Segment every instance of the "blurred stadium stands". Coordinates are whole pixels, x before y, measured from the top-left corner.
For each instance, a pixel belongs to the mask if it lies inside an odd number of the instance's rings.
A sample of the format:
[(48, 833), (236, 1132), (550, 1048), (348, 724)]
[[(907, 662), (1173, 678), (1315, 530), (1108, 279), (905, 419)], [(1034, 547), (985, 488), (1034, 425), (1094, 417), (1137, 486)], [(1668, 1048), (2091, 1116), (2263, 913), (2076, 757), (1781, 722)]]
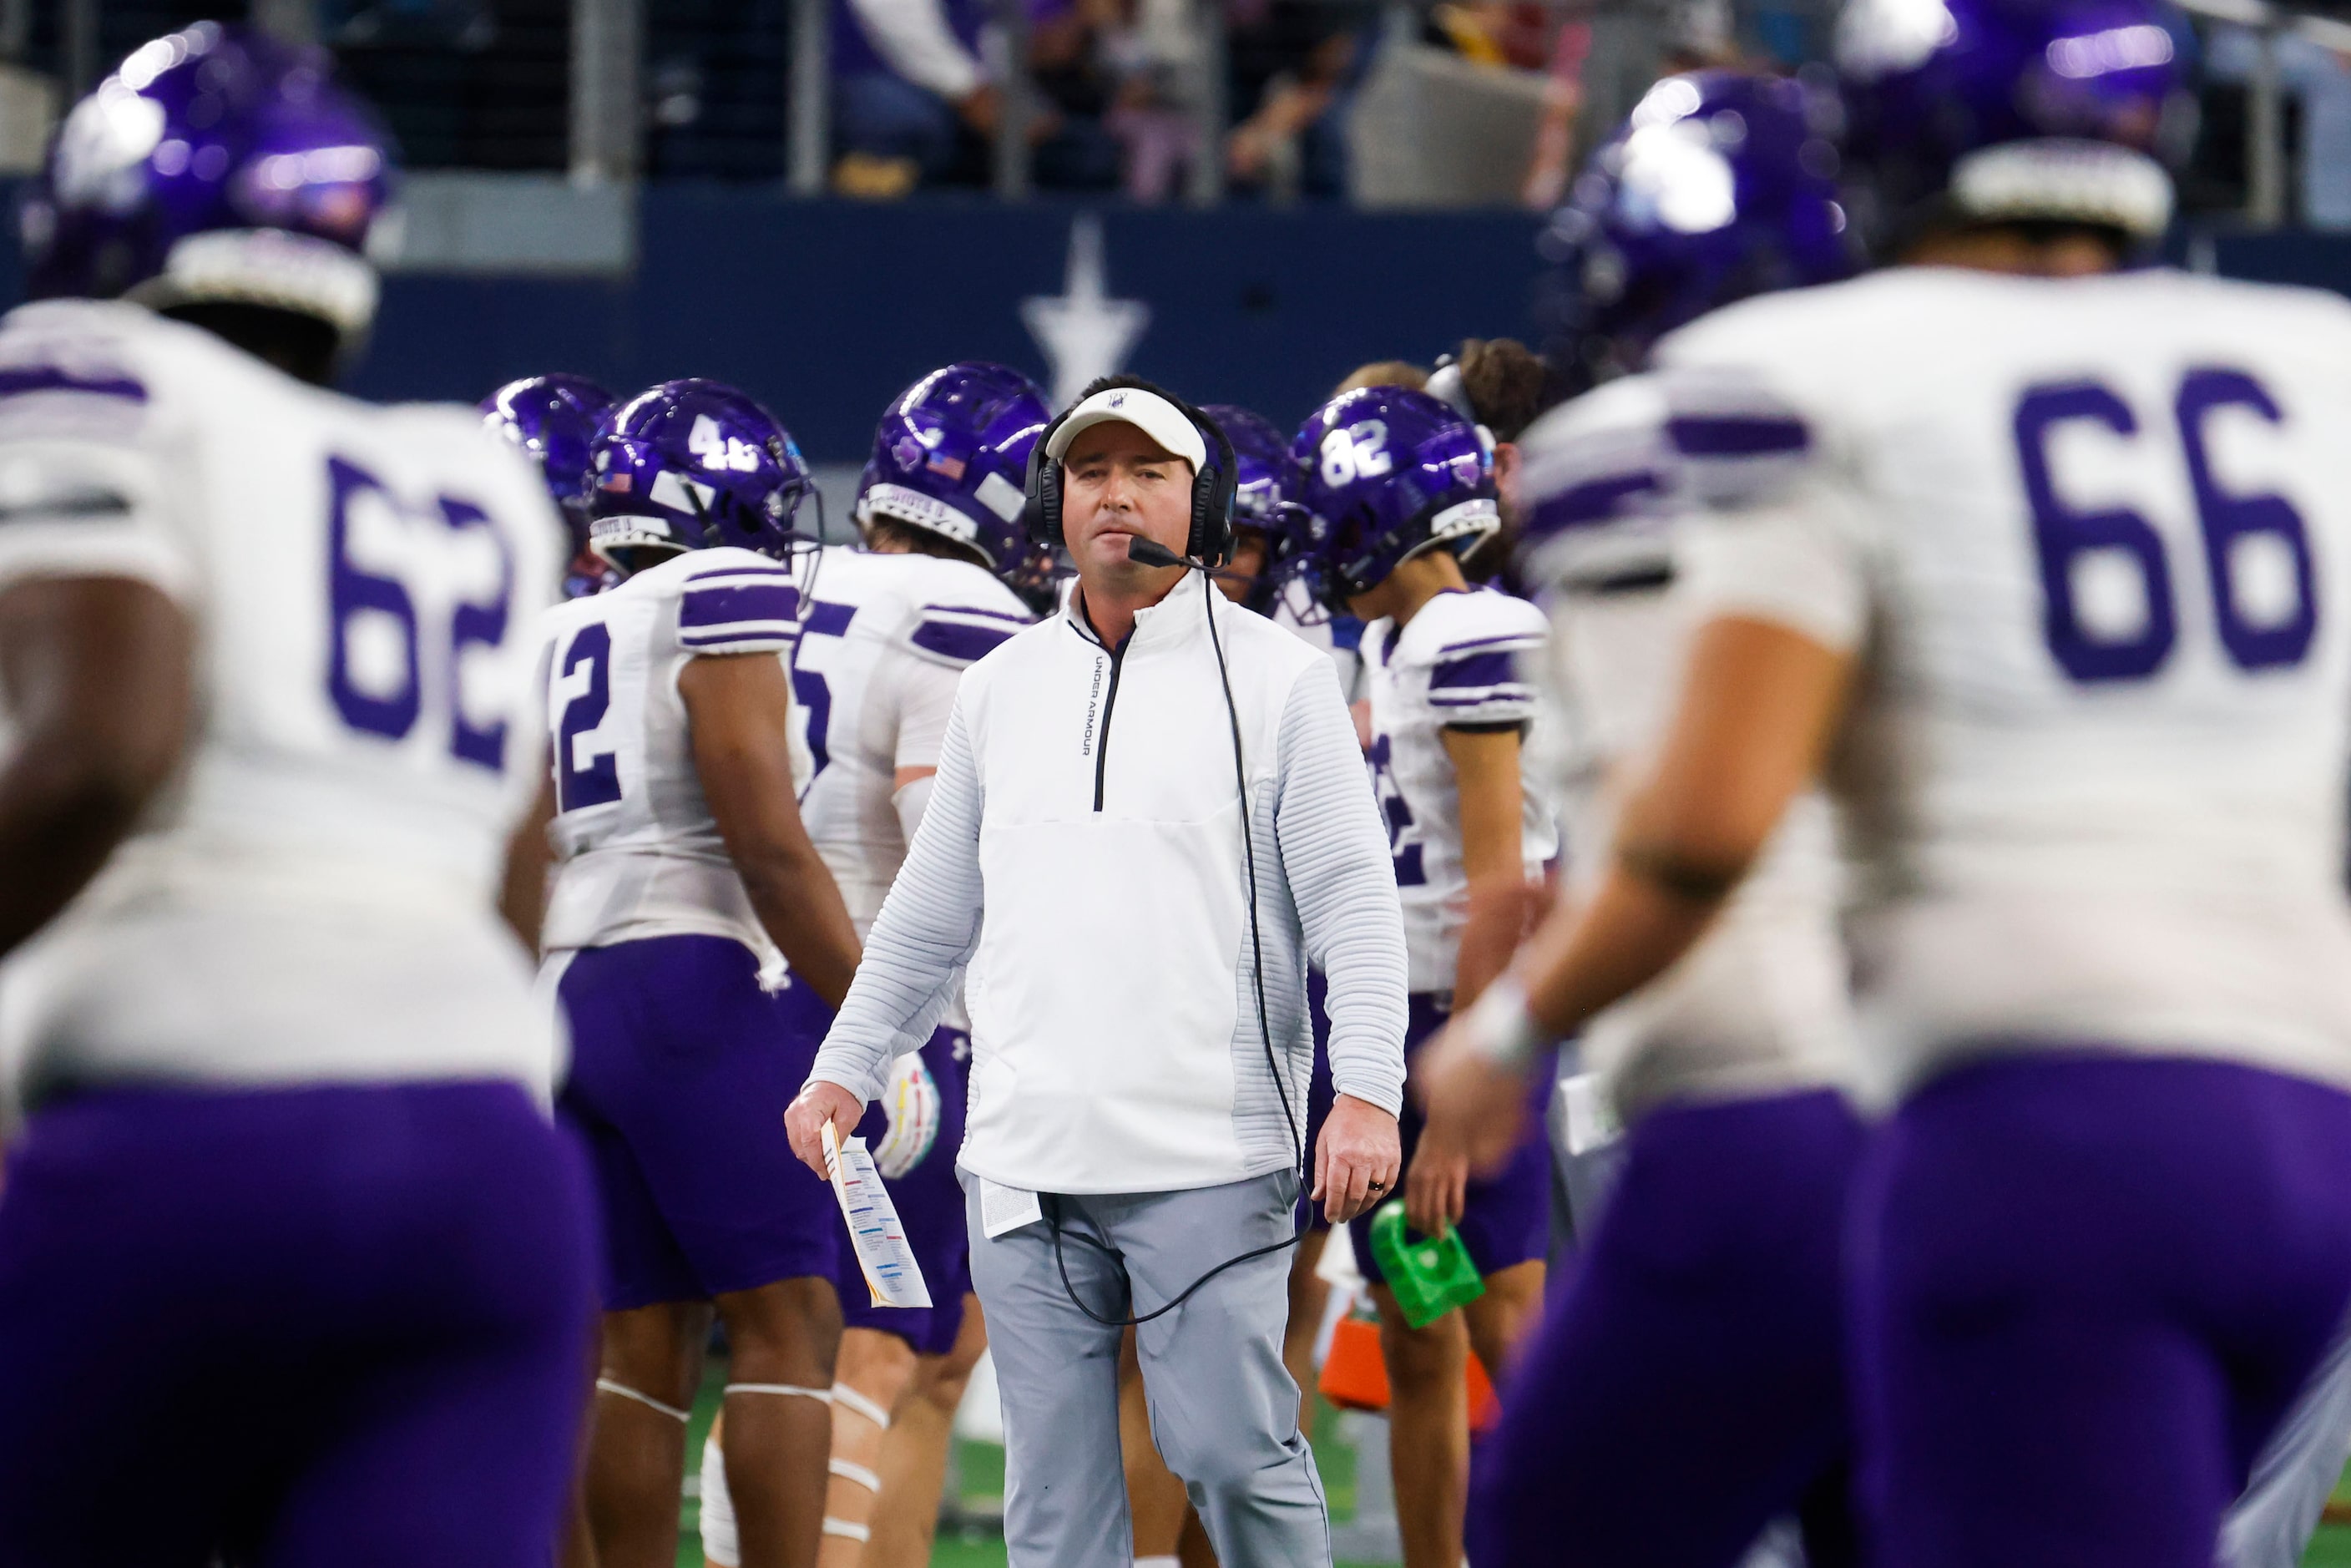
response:
[[(1610, 125), (1660, 70), (1711, 62), (1792, 69), (1824, 52), (1832, 0), (1599, 0), (1594, 4), (1448, 0), (857, 0), (994, 15), (977, 44), (1007, 106), (992, 144), (969, 132), (948, 182), (1014, 194), (1044, 185), (1115, 193), (1122, 170), (1029, 145), (1024, 122), (1117, 143), (1129, 192), (1215, 201), (1342, 198), (1376, 205), (1543, 204), (1573, 160), (1572, 128)], [(831, 69), (853, 0), (233, 0), (268, 26), (327, 43), (392, 124), (412, 169), (569, 176), (572, 183), (706, 181), (820, 193), (836, 182)], [(2299, 194), (2313, 161), (2351, 164), (2350, 26), (2317, 7), (2289, 14), (2261, 0), (2193, 0), (2213, 65), (2202, 131), (2185, 191), (2188, 209), (2275, 225), (2314, 204), (2321, 221), (2351, 223), (2351, 214)], [(0, 0), (0, 161), (23, 168), (34, 140), (10, 125), (39, 115), (148, 37), (224, 9), (179, 0)]]

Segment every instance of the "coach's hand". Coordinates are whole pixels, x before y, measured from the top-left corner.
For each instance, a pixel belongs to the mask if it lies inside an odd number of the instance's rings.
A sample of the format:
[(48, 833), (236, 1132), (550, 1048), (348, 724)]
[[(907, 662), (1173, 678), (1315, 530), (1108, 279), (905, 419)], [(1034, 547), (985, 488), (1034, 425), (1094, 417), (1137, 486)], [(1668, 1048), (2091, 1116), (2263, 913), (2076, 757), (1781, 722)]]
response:
[(837, 1139), (844, 1141), (853, 1133), (863, 1113), (864, 1103), (852, 1092), (831, 1082), (811, 1080), (786, 1110), (785, 1121), (791, 1150), (821, 1178), (829, 1180), (822, 1146), (821, 1129), (829, 1122), (834, 1126)]
[(1401, 1166), (1400, 1145), (1396, 1118), (1383, 1109), (1348, 1094), (1340, 1093), (1325, 1121), (1315, 1152), (1315, 1184), (1310, 1197), (1323, 1202), (1327, 1219), (1333, 1226), (1345, 1223), (1387, 1196), (1395, 1188)]

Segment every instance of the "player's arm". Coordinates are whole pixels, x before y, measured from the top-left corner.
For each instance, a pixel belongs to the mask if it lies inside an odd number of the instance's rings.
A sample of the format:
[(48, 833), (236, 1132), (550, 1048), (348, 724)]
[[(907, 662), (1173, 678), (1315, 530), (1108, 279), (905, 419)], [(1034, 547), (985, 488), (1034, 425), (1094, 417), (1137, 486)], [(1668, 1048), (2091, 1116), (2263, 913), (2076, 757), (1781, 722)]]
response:
[(502, 876), (499, 902), (500, 915), (530, 953), (538, 954), (544, 915), (548, 881), (554, 856), (548, 831), (556, 813), (557, 800), (552, 774), (549, 770), (532, 806), (509, 839)]
[(0, 591), (0, 696), (16, 734), (13, 747), (0, 771), (0, 955), (14, 949), (56, 915), (96, 874), (180, 761), (192, 725), (193, 629), (180, 606), (155, 586), (129, 577), (28, 577)]
[[(1515, 724), (1443, 728), (1440, 737), (1455, 770), (1468, 908), (1457, 956), (1455, 1007), (1465, 1011), (1509, 963), (1523, 932), (1532, 896), (1523, 871), (1520, 734)], [(1466, 1204), (1468, 1163), (1465, 1155), (1422, 1146), (1406, 1171), (1404, 1196), (1413, 1228), (1435, 1236), (1459, 1218)]]
[(1726, 614), (1707, 622), (1696, 639), (1664, 752), (1625, 805), (1604, 878), (1591, 900), (1555, 911), (1482, 1007), (1450, 1028), (1423, 1082), (1436, 1143), (1482, 1163), (1506, 1155), (1515, 1135), (1523, 1089), (1516, 1064), (1537, 1042), (1562, 1039), (1603, 1009), (1654, 980), (1691, 947), (1761, 852), (1790, 803), (1816, 775), (1843, 711), (1854, 665), (1853, 655), (1777, 622)]
[(1465, 871), (1471, 915), (1458, 949), (1454, 993), (1456, 1010), (1466, 1010), (1508, 964), (1520, 938), (1529, 890), (1524, 869), (1520, 731), (1515, 725), (1445, 727), (1440, 736), (1456, 774)]
[(838, 888), (812, 843), (799, 814), (788, 740), (789, 687), (783, 664), (772, 653), (699, 656), (688, 662), (679, 678), (697, 771), (710, 810), (762, 925), (792, 967), (830, 1006), (839, 1008), (861, 957), (857, 936)]

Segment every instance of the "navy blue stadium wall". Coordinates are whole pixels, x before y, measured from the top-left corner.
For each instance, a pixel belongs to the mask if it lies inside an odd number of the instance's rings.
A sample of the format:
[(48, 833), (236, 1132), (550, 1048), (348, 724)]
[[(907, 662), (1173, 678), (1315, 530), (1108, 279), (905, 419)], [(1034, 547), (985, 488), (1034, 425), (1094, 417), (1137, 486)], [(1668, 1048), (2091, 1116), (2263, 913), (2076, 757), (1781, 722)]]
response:
[[(789, 201), (747, 192), (651, 188), (643, 198), (640, 265), (633, 277), (611, 282), (408, 275), (391, 279), (376, 341), (353, 386), (376, 397), (475, 397), (511, 376), (559, 368), (593, 375), (622, 390), (689, 373), (734, 382), (768, 402), (820, 462), (861, 457), (883, 406), (912, 379), (952, 358), (998, 359), (1050, 382), (1049, 358), (1021, 319), (1022, 300), (1069, 295), (1072, 231), (1086, 210), (1059, 204), (865, 205)], [(1141, 302), (1149, 316), (1124, 364), (1198, 401), (1243, 402), (1285, 423), (1300, 419), (1358, 361), (1400, 356), (1426, 361), (1465, 336), (1531, 332), (1534, 221), (1513, 214), (1447, 217), (1362, 214), (1327, 209), (1187, 211), (1109, 208), (1098, 215), (1108, 299)], [(1113, 332), (1113, 305), (1092, 327)]]

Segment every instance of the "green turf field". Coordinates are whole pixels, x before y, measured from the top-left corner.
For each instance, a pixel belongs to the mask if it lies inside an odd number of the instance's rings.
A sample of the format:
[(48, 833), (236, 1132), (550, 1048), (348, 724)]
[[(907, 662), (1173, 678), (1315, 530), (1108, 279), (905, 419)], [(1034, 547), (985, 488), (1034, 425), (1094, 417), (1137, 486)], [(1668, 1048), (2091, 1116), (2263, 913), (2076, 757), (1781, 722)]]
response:
[[(991, 1532), (956, 1533), (943, 1529), (932, 1558), (933, 1568), (1004, 1568), (1007, 1559), (1001, 1538)], [(1317, 1458), (1334, 1519), (1344, 1521), (1353, 1514), (1355, 1488), (1353, 1451), (1343, 1445), (1317, 1443)], [(987, 1445), (962, 1444), (960, 1454), (962, 1495), (974, 1500), (1000, 1500), (1003, 1470), (1001, 1449)], [(698, 1473), (702, 1443), (717, 1409), (725, 1372), (723, 1364), (714, 1362), (708, 1369), (689, 1431), (688, 1473)], [(2304, 1560), (2304, 1568), (2351, 1568), (2351, 1525), (2322, 1525)], [(684, 1501), (684, 1521), (680, 1538), (678, 1568), (702, 1568), (697, 1505), (690, 1496)], [(2351, 1470), (2336, 1490), (2336, 1498), (2351, 1505)], [(1325, 1406), (1316, 1430), (1330, 1432), (1336, 1413)], [(1374, 1568), (1370, 1565), (1341, 1564), (1339, 1568)]]

